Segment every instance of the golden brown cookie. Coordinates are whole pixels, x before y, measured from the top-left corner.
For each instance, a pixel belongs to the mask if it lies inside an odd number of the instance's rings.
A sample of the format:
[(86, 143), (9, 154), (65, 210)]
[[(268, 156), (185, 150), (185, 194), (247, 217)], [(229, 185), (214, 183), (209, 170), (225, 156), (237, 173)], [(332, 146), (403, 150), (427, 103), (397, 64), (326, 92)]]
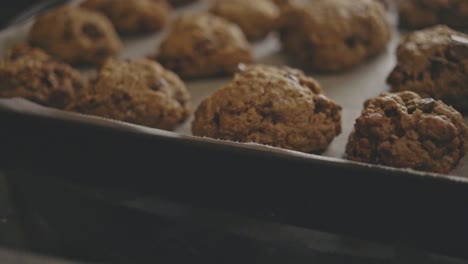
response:
[(460, 113), (442, 102), (429, 98), (423, 99), (414, 92), (401, 92), (394, 94), (386, 93), (365, 102), (362, 114), (356, 121), (354, 130), (351, 134), (346, 149), (347, 158), (355, 161), (404, 168), (412, 168), (418, 170), (442, 173), (448, 173), (453, 169), (468, 150), (468, 130)]
[(387, 79), (394, 92), (403, 91), (413, 91), (426, 98), (433, 98), (437, 100), (441, 100), (445, 103), (452, 106), (458, 110), (467, 113), (468, 111), (468, 35), (451, 29), (446, 26), (437, 26), (431, 28), (411, 33), (403, 38), (397, 50), (398, 63)]
[(211, 12), (236, 24), (240, 27), (249, 40), (256, 40), (264, 38), (271, 32), (277, 29), (278, 21), (280, 17), (280, 8), (271, 0), (258, 0), (254, 1), (248, 0), (239, 0), (235, 1), (229, 0), (216, 0), (211, 8)]
[(244, 35), (238, 26), (222, 18), (209, 14), (201, 13), (203, 14), (186, 14), (179, 17), (166, 37), (162, 42), (156, 59), (167, 68), (174, 71), (184, 78), (208, 77), (235, 72), (239, 63), (248, 63), (252, 61), (251, 48)]
[(81, 7), (102, 13), (108, 17), (116, 28), (118, 32), (127, 34), (146, 33), (151, 33), (161, 30), (169, 18), (170, 8), (168, 2), (165, 0), (102, 0), (86, 0), (81, 5)]
[(415, 29), (422, 28), (439, 24), (444, 24), (456, 28), (468, 28), (468, 1), (464, 0), (399, 0), (399, 23), (401, 27)]
[(162, 66), (155, 62), (147, 59), (143, 59), (131, 62), (119, 62), (114, 60), (110, 60), (106, 62), (100, 71), (96, 79), (92, 83), (91, 88), (81, 95), (82, 98), (73, 106), (69, 109), (79, 112), (156, 128), (169, 130), (174, 128), (178, 124), (184, 121), (190, 115), (191, 111), (189, 102), (190, 96), (184, 84), (176, 74), (163, 68)]
[(284, 50), (304, 64), (314, 70), (321, 71), (336, 71), (345, 70), (363, 62), (367, 58), (383, 51), (386, 47), (390, 39), (390, 27), (384, 7), (374, 0), (315, 0), (304, 3), (295, 2), (290, 4), (283, 14), (281, 36)]
[(116, 33), (114, 28), (108, 19), (104, 16), (96, 12), (69, 6), (63, 6), (39, 16), (36, 20), (29, 34), (29, 40), (32, 45), (37, 46), (43, 49), (53, 56), (70, 63), (77, 64), (99, 64), (109, 57), (115, 57), (122, 48), (120, 40)]
[(252, 142), (310, 153), (322, 152), (341, 131), (341, 107), (323, 95), (319, 84), (312, 78), (305, 76), (301, 71), (285, 67), (280, 68), (259, 65), (243, 66), (241, 71), (235, 75), (234, 79), (223, 88), (217, 91), (203, 101), (196, 111), (192, 127), (192, 131), (194, 135), (241, 142)]
[(0, 97), (22, 97), (43, 105), (59, 108), (64, 108), (74, 99), (75, 93), (83, 88), (84, 84), (81, 80), (80, 73), (73, 69), (68, 65), (55, 60), (45, 53), (44, 51), (21, 44), (6, 52), (4, 59), (0, 61)]

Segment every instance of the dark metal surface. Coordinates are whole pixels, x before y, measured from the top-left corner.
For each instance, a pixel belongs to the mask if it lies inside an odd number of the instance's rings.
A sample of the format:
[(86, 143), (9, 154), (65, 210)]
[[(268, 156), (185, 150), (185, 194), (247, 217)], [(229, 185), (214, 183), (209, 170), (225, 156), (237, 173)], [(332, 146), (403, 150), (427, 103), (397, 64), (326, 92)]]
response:
[(466, 209), (468, 198), (468, 189), (465, 183), (443, 179), (415, 177), (410, 174), (388, 171), (378, 175), (373, 170), (358, 168), (353, 169), (296, 159), (255, 151), (242, 151), (213, 144), (198, 144), (155, 136), (151, 136), (86, 125), (0, 111), (0, 118), (4, 127), (0, 131), (0, 138), (9, 140), (3, 143), (0, 158), (4, 165), (13, 168), (26, 168), (37, 175), (42, 175), (111, 190), (131, 191), (203, 208), (219, 209), (270, 221), (352, 236), (359, 238), (418, 248), (448, 255), (467, 257), (468, 233), (468, 213)]

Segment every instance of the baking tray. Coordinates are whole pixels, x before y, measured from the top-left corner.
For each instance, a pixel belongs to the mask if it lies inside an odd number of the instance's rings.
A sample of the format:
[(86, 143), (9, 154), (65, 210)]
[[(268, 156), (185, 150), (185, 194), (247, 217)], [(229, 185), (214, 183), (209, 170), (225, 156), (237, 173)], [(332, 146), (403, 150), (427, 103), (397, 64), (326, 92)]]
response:
[[(198, 206), (228, 210), (277, 222), (342, 233), (364, 238), (403, 244), (455, 255), (467, 257), (468, 229), (465, 225), (468, 219), (468, 204), (467, 157), (449, 176), (349, 162), (342, 159), (347, 137), (360, 111), (364, 100), (388, 89), (384, 81), (394, 64), (394, 50), (398, 40), (397, 30), (387, 51), (349, 72), (331, 75), (310, 74), (320, 81), (327, 95), (343, 106), (344, 131), (322, 156), (308, 154), (253, 144), (244, 144), (189, 136), (190, 120), (177, 129), (175, 133), (46, 108), (20, 99), (0, 99), (0, 116), (2, 120), (1, 138), (6, 139), (2, 144), (1, 163), (8, 167), (27, 167), (44, 174), (112, 189), (129, 190)], [(124, 58), (138, 58), (155, 52), (161, 34), (150, 37), (125, 39)], [(279, 51), (279, 44), (273, 34), (266, 40), (255, 44), (255, 56), (260, 63), (281, 64), (286, 61)], [(227, 82), (228, 78), (187, 82), (195, 106), (206, 96)], [(15, 43), (25, 39), (31, 21), (0, 32), (0, 53)], [(190, 11), (201, 10), (208, 4), (206, 0), (203, 4), (189, 7)], [(87, 74), (93, 74), (91, 69), (82, 69)]]
[(456, 264), (467, 263), (461, 259), (443, 256), (411, 248), (362, 240), (335, 234), (268, 222), (231, 213), (186, 206), (176, 203), (124, 192), (108, 191), (74, 183), (68, 183), (61, 179), (41, 174), (18, 170), (8, 172), (10, 189), (14, 191), (14, 198), (34, 246), (33, 251), (45, 254), (94, 263), (183, 263), (187, 262), (204, 263), (288, 263), (292, 264), (313, 263), (321, 264), (348, 263), (372, 264), (411, 263), (435, 264), (439, 263)]

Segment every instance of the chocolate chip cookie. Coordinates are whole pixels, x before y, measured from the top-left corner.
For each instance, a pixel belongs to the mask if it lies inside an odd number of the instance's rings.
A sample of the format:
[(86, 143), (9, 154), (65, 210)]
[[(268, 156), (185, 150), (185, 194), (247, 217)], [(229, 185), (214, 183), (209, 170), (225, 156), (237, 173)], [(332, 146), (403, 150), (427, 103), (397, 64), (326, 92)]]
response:
[(283, 11), (280, 34), (284, 50), (306, 66), (314, 70), (330, 72), (344, 70), (363, 62), (367, 58), (383, 51), (386, 47), (390, 39), (390, 25), (384, 7), (375, 0), (316, 0), (303, 3), (299, 1), (293, 2)]
[(166, 23), (169, 17), (170, 9), (168, 2), (165, 0), (102, 0), (87, 0), (81, 4), (81, 7), (102, 13), (108, 17), (116, 28), (118, 32), (127, 34), (150, 33), (161, 30)]
[(438, 26), (411, 33), (403, 38), (397, 50), (398, 63), (386, 81), (391, 85), (393, 91), (403, 91), (407, 90), (416, 92), (423, 97), (428, 97), (440, 100), (467, 114), (468, 108), (468, 35), (456, 31), (451, 29), (446, 26)]
[(183, 82), (179, 79), (177, 75), (165, 69), (159, 63), (145, 59), (129, 62), (120, 62), (113, 60), (107, 61), (104, 65), (88, 90), (81, 94), (82, 99), (69, 109), (79, 112), (151, 127), (169, 130), (174, 128), (178, 124), (182, 122), (190, 115), (191, 111), (189, 102), (190, 96)]
[(468, 150), (468, 130), (460, 113), (440, 101), (429, 98), (424, 99), (415, 93), (407, 91), (393, 94), (387, 92), (365, 102), (362, 114), (356, 121), (353, 131), (350, 136), (346, 149), (347, 158), (356, 161), (402, 168), (410, 168), (418, 170), (442, 173), (448, 173), (453, 169)]
[(68, 6), (63, 6), (39, 16), (36, 20), (29, 34), (29, 40), (32, 45), (40, 47), (50, 54), (69, 63), (78, 64), (101, 64), (106, 58), (116, 56), (121, 49), (122, 45), (111, 23), (105, 16), (95, 12), (80, 8)]
[(83, 88), (84, 84), (81, 80), (80, 73), (73, 69), (68, 65), (55, 60), (43, 51), (37, 48), (32, 48), (26, 45), (20, 44), (6, 52), (4, 58), (0, 62), (0, 97), (8, 98), (13, 97), (22, 97), (43, 105), (59, 108), (64, 108), (74, 99), (75, 93)]
[(200, 14), (186, 14), (179, 17), (166, 37), (162, 42), (156, 59), (167, 68), (174, 71), (184, 78), (208, 77), (236, 72), (235, 71), (239, 63), (247, 63), (252, 61), (251, 48), (240, 28), (236, 25), (222, 18), (206, 13)]
[(241, 66), (241, 70), (230, 83), (204, 100), (196, 111), (192, 127), (192, 131), (194, 135), (234, 141), (258, 143), (310, 153), (318, 153), (324, 151), (335, 137), (341, 133), (341, 107), (323, 95), (320, 85), (312, 78), (304, 75), (301, 71), (285, 67), (280, 68), (259, 65)]
[(456, 28), (468, 28), (468, 1), (464, 0), (400, 0), (399, 7), (399, 23), (401, 27), (415, 29), (422, 28), (439, 24), (444, 24)]
[(280, 17), (280, 8), (271, 0), (258, 0), (254, 1), (248, 0), (239, 0), (235, 1), (229, 0), (216, 0), (211, 9), (211, 12), (236, 24), (240, 27), (249, 40), (256, 40), (264, 38), (271, 32), (277, 29), (278, 21)]

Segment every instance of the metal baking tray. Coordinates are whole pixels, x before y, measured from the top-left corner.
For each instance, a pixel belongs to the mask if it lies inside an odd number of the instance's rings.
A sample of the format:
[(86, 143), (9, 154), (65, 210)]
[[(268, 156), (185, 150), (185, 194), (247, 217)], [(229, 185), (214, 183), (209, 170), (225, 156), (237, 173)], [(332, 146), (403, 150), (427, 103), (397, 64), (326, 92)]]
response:
[[(173, 132), (158, 130), (95, 117), (81, 115), (39, 106), (21, 99), (0, 99), (0, 108), (2, 148), (0, 163), (7, 167), (21, 167), (53, 177), (114, 190), (123, 190), (207, 208), (214, 208), (243, 214), (275, 222), (345, 234), (367, 239), (402, 244), (447, 254), (468, 257), (468, 228), (466, 224), (468, 220), (468, 157), (464, 158), (451, 175), (444, 175), (351, 162), (343, 159), (344, 148), (355, 119), (360, 113), (364, 100), (387, 90), (385, 79), (395, 63), (394, 51), (399, 39), (399, 33), (395, 26), (392, 40), (386, 51), (348, 72), (324, 75), (309, 73), (321, 83), (326, 94), (343, 106), (343, 131), (323, 155), (314, 155), (254, 144), (230, 142), (190, 136), (190, 120)], [(122, 58), (139, 58), (156, 52), (159, 41), (166, 31), (153, 36), (126, 38)], [(255, 58), (260, 63), (279, 65), (286, 63), (276, 37), (273, 33), (265, 40), (254, 44)], [(194, 107), (206, 96), (224, 85), (230, 78), (216, 78), (187, 82)], [(27, 21), (0, 32), (0, 54), (12, 45), (25, 40), (31, 21)], [(209, 4), (208, 0), (174, 13), (202, 11)], [(82, 69), (85, 74), (93, 74), (93, 69)]]

